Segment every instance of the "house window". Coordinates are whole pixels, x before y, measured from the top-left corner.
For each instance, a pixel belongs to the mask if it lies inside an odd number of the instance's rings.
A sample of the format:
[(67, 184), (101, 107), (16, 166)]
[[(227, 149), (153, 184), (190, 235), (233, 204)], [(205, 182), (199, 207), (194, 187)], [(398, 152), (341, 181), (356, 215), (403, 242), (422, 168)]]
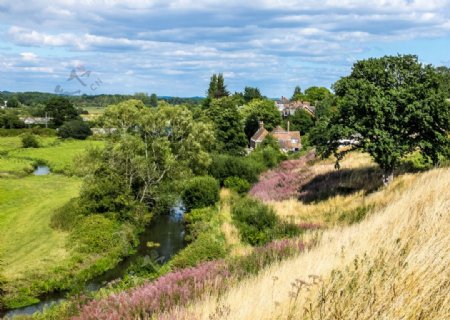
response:
[(297, 139), (291, 139), (291, 143), (296, 144), (300, 141)]

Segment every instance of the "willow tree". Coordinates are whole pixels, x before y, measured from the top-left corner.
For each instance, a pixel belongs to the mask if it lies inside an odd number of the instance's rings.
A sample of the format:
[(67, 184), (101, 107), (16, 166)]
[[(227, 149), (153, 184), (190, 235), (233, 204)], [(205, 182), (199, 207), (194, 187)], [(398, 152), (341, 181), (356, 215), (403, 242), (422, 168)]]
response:
[[(398, 166), (402, 157), (414, 151), (418, 151), (434, 163), (438, 163), (439, 155), (448, 152), (449, 141), (448, 136), (450, 114), (440, 82), (440, 78), (433, 66), (421, 64), (416, 56), (410, 55), (400, 55), (369, 59), (356, 62), (353, 67), (350, 75), (341, 79), (335, 83), (334, 88), (338, 101), (338, 109), (331, 119), (326, 129), (327, 133), (327, 140), (319, 149), (323, 156), (335, 155), (337, 159), (337, 166), (346, 153), (355, 149), (361, 149), (369, 153), (378, 164), (383, 171), (383, 181), (386, 185), (392, 180), (394, 171)], [(348, 144), (349, 148), (339, 148), (344, 144)]]
[(142, 102), (137, 100), (130, 100), (108, 107), (101, 120), (106, 131), (110, 132), (106, 146), (97, 157), (97, 164), (83, 186), (82, 199), (87, 199), (92, 211), (97, 212), (118, 212), (127, 219), (131, 208), (141, 207), (149, 210), (156, 205), (164, 190), (168, 190), (165, 186), (196, 173), (204, 173), (210, 162), (210, 158), (206, 148), (214, 142), (214, 135), (212, 130), (208, 125), (194, 121), (189, 110), (183, 107), (173, 107), (145, 108)]

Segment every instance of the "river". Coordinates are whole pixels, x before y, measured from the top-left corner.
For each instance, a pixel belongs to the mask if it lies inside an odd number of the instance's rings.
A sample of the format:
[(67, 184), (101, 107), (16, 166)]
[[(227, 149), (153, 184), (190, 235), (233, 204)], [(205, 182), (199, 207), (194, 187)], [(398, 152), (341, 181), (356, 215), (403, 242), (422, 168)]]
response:
[[(86, 290), (91, 291), (95, 291), (106, 285), (109, 282), (122, 277), (125, 273), (128, 267), (139, 258), (147, 256), (157, 260), (161, 264), (165, 263), (175, 254), (185, 246), (184, 236), (185, 232), (183, 220), (184, 210), (183, 206), (176, 206), (171, 209), (170, 214), (158, 216), (154, 220), (141, 234), (139, 238), (140, 242), (135, 254), (125, 258), (116, 267), (93, 279), (86, 284)], [(53, 292), (40, 297), (41, 301), (37, 304), (21, 308), (14, 309), (6, 311), (0, 311), (0, 317), (10, 318), (21, 315), (30, 315), (47, 307), (65, 300), (66, 292)], [(146, 244), (150, 242), (159, 243), (158, 247), (150, 247)]]

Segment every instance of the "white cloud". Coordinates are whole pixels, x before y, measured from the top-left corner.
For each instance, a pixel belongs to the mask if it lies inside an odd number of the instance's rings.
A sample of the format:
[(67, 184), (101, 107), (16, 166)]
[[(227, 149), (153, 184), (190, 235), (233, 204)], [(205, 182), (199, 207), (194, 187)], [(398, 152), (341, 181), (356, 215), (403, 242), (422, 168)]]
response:
[(24, 52), (20, 53), (20, 54), (22, 58), (22, 60), (27, 61), (33, 62), (37, 61), (37, 55), (31, 52)]

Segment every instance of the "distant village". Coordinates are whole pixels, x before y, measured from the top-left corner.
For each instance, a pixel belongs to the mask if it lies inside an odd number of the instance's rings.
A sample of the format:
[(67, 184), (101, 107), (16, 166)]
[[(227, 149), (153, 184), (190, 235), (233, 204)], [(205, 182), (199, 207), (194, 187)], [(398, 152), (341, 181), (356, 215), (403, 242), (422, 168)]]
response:
[[(289, 122), (288, 122), (286, 130), (280, 126), (278, 126), (270, 133), (264, 126), (262, 120), (259, 124), (259, 128), (251, 138), (249, 142), (250, 150), (254, 149), (264, 141), (267, 136), (271, 136), (278, 141), (280, 148), (283, 152), (295, 152), (300, 150), (302, 145), (301, 142), (301, 136), (299, 131), (290, 131)], [(313, 116), (315, 115), (315, 107), (311, 105), (311, 103), (307, 101), (292, 101), (283, 96), (279, 99), (274, 101), (276, 107), (283, 117), (291, 116), (295, 114), (295, 112), (301, 109), (306, 111)], [(19, 117), (27, 126), (40, 125), (47, 126), (52, 119), (51, 117), (33, 117), (30, 116), (26, 117)], [(107, 130), (103, 128), (92, 128), (93, 133), (102, 135), (115, 130), (113, 129)], [(4, 104), (0, 108), (6, 110), (8, 101), (4, 101)], [(90, 118), (82, 115), (82, 119), (87, 122)]]

